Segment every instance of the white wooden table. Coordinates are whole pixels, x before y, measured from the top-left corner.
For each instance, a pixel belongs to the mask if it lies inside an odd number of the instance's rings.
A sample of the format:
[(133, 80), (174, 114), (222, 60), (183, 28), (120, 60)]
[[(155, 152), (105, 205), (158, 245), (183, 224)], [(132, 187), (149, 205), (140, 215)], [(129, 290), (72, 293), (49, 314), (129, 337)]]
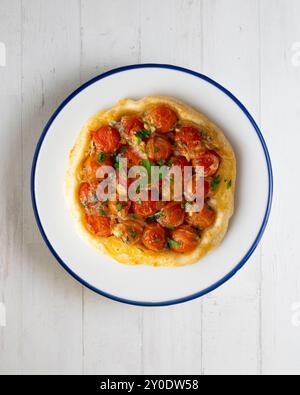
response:
[[(0, 219), (0, 373), (118, 374), (300, 374), (300, 216), (299, 207), (300, 81), (300, 0), (33, 0), (0, 0)], [(103, 298), (85, 289), (63, 271), (51, 255), (40, 236), (32, 213), (29, 186), (30, 168), (36, 143), (45, 123), (60, 102), (81, 83), (102, 72), (118, 66), (141, 62), (171, 63), (191, 68), (209, 75), (234, 92), (248, 107), (260, 125), (269, 147), (275, 174), (275, 195), (271, 219), (262, 243), (243, 270), (231, 281), (205, 298), (170, 308), (140, 308), (119, 304)]]

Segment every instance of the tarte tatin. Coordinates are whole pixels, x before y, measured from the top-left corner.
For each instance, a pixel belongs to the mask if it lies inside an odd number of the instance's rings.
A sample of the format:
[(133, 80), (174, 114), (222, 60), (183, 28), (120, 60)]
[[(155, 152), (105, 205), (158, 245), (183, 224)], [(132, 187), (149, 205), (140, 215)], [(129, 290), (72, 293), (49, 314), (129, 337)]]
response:
[[(109, 110), (101, 111), (90, 119), (84, 127), (70, 155), (66, 181), (66, 195), (68, 204), (81, 233), (100, 251), (109, 255), (119, 262), (131, 265), (144, 264), (155, 266), (181, 266), (195, 263), (219, 245), (227, 232), (229, 221), (234, 211), (234, 196), (236, 176), (236, 161), (233, 149), (221, 130), (201, 113), (173, 98), (160, 96), (152, 96), (136, 101), (124, 98)], [(186, 188), (193, 193), (197, 166), (202, 167), (203, 195), (204, 203), (199, 212), (191, 212), (190, 208), (196, 203), (187, 200), (186, 195), (182, 194), (181, 202), (171, 190), (169, 201), (163, 201), (162, 181), (158, 185), (159, 202), (152, 200), (149, 186), (149, 199), (145, 201), (119, 201), (119, 188), (114, 199), (100, 199), (97, 189), (104, 178), (110, 178), (109, 174), (99, 178), (99, 170), (105, 166), (112, 166), (116, 171), (116, 179), (120, 180), (119, 159), (127, 159), (128, 169), (137, 166), (142, 166), (149, 172), (152, 166), (181, 167), (183, 174), (186, 167), (191, 167), (193, 172)], [(129, 178), (127, 184), (127, 189), (134, 180)]]

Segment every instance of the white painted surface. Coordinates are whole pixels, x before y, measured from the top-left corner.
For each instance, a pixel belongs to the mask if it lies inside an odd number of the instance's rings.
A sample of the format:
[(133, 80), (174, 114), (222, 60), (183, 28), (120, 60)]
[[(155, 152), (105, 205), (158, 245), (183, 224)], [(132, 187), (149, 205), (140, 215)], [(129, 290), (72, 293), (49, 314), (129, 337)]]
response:
[[(2, 163), (0, 170), (0, 303), (6, 307), (6, 327), (0, 327), (0, 373), (87, 373), (96, 374), (119, 373), (280, 374), (300, 374), (300, 328), (299, 324), (300, 274), (299, 214), (295, 202), (300, 191), (297, 174), (300, 119), (299, 83), (300, 0), (57, 0), (53, 1), (31, 0), (0, 0), (0, 41), (6, 47), (6, 67), (0, 67), (0, 152)], [(230, 282), (204, 299), (169, 308), (145, 309), (118, 304), (100, 297), (81, 287), (62, 270), (48, 251), (40, 237), (32, 214), (29, 190), (30, 169), (34, 148), (43, 126), (60, 101), (81, 82), (113, 67), (137, 62), (166, 62), (193, 68), (211, 76), (227, 86), (246, 104), (261, 126), (270, 149), (276, 180), (274, 205), (270, 223), (261, 245), (244, 269)]]

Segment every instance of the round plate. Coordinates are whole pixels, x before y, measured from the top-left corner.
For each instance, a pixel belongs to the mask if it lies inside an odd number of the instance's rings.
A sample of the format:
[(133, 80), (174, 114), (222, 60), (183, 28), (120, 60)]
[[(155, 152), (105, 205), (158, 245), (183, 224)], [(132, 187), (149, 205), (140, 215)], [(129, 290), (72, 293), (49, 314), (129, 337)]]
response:
[[(129, 66), (113, 70), (97, 77), (80, 87), (61, 104), (49, 121), (42, 134), (34, 156), (31, 182), (33, 206), (39, 228), (47, 245), (60, 264), (78, 281), (92, 290), (117, 301), (138, 305), (151, 306), (169, 305), (184, 302), (204, 295), (220, 286), (229, 279), (245, 264), (259, 243), (267, 223), (271, 207), (273, 182), (271, 164), (267, 148), (260, 130), (247, 110), (230, 92), (208, 77), (186, 69), (168, 65), (147, 64)], [(179, 99), (204, 113), (223, 130), (234, 148), (237, 158), (236, 210), (225, 239), (218, 248), (198, 263), (193, 265), (179, 268), (159, 268), (143, 266), (128, 266), (118, 263), (94, 249), (80, 236), (67, 209), (63, 190), (69, 152), (73, 146), (82, 127), (90, 117), (100, 110), (113, 106), (119, 99), (126, 98), (138, 99), (150, 95), (166, 95)]]

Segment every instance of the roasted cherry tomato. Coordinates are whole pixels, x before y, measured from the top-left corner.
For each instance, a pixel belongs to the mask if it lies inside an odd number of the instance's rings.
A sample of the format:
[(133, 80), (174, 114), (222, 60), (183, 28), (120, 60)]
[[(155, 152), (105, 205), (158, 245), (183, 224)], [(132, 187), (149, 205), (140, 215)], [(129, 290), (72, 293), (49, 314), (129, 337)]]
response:
[(178, 152), (185, 157), (190, 160), (191, 159), (198, 158), (205, 150), (204, 146), (203, 146), (200, 133), (198, 128), (191, 126), (186, 125), (176, 129), (175, 137), (175, 141)]
[[(201, 177), (195, 174), (196, 175), (193, 175), (191, 179), (188, 181), (185, 193), (185, 196), (188, 201), (191, 201), (197, 198), (200, 200), (202, 196), (201, 195), (197, 196), (196, 197), (197, 189), (197, 181), (200, 182)], [(203, 199), (204, 199), (210, 195), (211, 191), (211, 189), (209, 179), (203, 179), (203, 190), (200, 190), (199, 193), (203, 193)]]
[(117, 225), (113, 228), (113, 233), (116, 237), (120, 238), (123, 242), (129, 245), (137, 244), (141, 241), (143, 232), (143, 226), (140, 222), (132, 220), (127, 220)]
[(157, 136), (150, 138), (146, 146), (146, 152), (150, 160), (157, 161), (162, 160), (166, 160), (171, 156), (172, 152), (172, 146), (169, 141), (165, 138), (161, 136)]
[(133, 211), (138, 215), (142, 217), (148, 217), (152, 216), (158, 212), (159, 210), (159, 202), (148, 200), (150, 201), (134, 202), (133, 203)]
[(220, 158), (218, 154), (214, 151), (206, 150), (199, 158), (193, 159), (193, 165), (194, 167), (198, 166), (202, 166), (204, 169), (204, 176), (206, 177), (210, 177), (214, 176), (217, 172), (220, 164)]
[(137, 117), (134, 115), (127, 115), (122, 117), (121, 122), (121, 126), (122, 126), (125, 138), (130, 139), (132, 139), (136, 133), (140, 131), (142, 129), (144, 129), (144, 125), (142, 121)]
[(86, 225), (89, 231), (94, 234), (101, 237), (108, 237), (112, 235), (111, 224), (110, 218), (105, 216), (97, 215), (92, 215), (86, 214)]
[(96, 194), (96, 189), (97, 189), (95, 184), (87, 183), (89, 182), (85, 182), (80, 185), (78, 193), (79, 199), (82, 205), (87, 206), (88, 204), (95, 203), (98, 201)]
[(131, 146), (128, 146), (123, 149), (122, 150), (122, 156), (127, 159), (127, 164), (129, 169), (130, 168), (134, 166), (139, 166), (141, 162), (142, 158), (141, 157), (135, 149)]
[(108, 204), (108, 206), (110, 213), (121, 218), (125, 218), (128, 216), (131, 206), (131, 201), (122, 202), (118, 201), (112, 202), (111, 200)]
[(83, 174), (85, 179), (88, 180), (95, 181), (97, 178), (97, 172), (101, 166), (112, 166), (112, 162), (109, 156), (103, 153), (100, 154), (94, 155), (89, 156), (86, 160), (83, 165)]
[(181, 203), (173, 202), (166, 204), (166, 206), (161, 210), (161, 214), (158, 218), (158, 221), (162, 226), (170, 228), (174, 228), (179, 226), (183, 224), (185, 217), (185, 213), (183, 209), (182, 208)]
[(183, 171), (185, 167), (191, 166), (191, 163), (183, 156), (175, 156), (171, 158), (169, 163), (170, 163), (171, 166), (180, 166)]
[(185, 225), (181, 227), (176, 229), (171, 233), (171, 237), (168, 241), (170, 246), (172, 250), (179, 253), (183, 253), (192, 252), (198, 245), (199, 241), (199, 237), (194, 229), (189, 226)]
[(166, 233), (164, 229), (158, 224), (153, 223), (148, 225), (143, 234), (142, 241), (146, 248), (153, 251), (161, 251), (165, 248), (166, 240)]
[(118, 130), (112, 127), (107, 125), (102, 127), (96, 131), (91, 133), (92, 140), (94, 143), (97, 150), (98, 151), (107, 154), (111, 154), (115, 152), (120, 148), (121, 144), (121, 138), (119, 133)]
[(166, 133), (173, 129), (174, 128), (176, 124), (178, 119), (177, 115), (172, 109), (167, 106), (163, 105), (159, 105), (161, 106), (154, 107), (149, 113), (147, 119), (151, 126), (153, 125), (158, 132), (162, 133)]
[(190, 225), (201, 230), (203, 230), (209, 227), (214, 223), (216, 216), (214, 209), (213, 209), (206, 203), (205, 203), (201, 211), (192, 213), (192, 212), (187, 214), (187, 220)]

